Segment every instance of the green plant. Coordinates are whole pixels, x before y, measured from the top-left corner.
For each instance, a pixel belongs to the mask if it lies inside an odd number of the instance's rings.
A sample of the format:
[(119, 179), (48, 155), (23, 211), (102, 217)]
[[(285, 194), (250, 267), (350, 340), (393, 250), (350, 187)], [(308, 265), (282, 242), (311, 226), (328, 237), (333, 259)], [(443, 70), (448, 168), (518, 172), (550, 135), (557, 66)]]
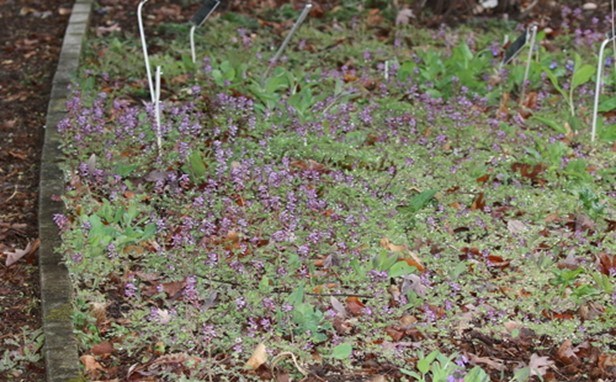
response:
[(327, 339), (326, 331), (331, 329), (331, 324), (327, 321), (325, 319), (323, 312), (316, 308), (311, 304), (305, 301), (305, 295), (303, 286), (300, 286), (289, 296), (287, 301), (294, 307), (293, 311), (291, 313), (293, 323), (295, 324), (294, 331), (296, 335), (307, 333), (310, 333), (310, 340), (316, 343), (324, 341)]
[[(454, 353), (449, 357), (443, 354), (438, 349), (426, 355), (420, 354), (419, 359), (416, 364), (416, 371), (400, 369), (403, 374), (413, 377), (416, 381), (421, 382), (429, 381), (434, 382), (447, 382), (449, 378), (455, 374), (462, 374), (461, 370), (461, 366), (457, 365), (453, 360), (458, 356)], [(480, 367), (476, 366), (467, 373), (464, 377), (464, 382), (485, 382), (489, 381), (489, 377)]]
[(571, 117), (575, 116), (575, 105), (573, 96), (576, 89), (581, 86), (589, 82), (595, 74), (595, 67), (589, 64), (584, 64), (580, 55), (577, 52), (574, 57), (574, 63), (573, 72), (568, 91), (559, 84), (559, 80), (555, 73), (550, 69), (546, 67), (544, 69), (553, 86), (567, 101), (570, 111)]

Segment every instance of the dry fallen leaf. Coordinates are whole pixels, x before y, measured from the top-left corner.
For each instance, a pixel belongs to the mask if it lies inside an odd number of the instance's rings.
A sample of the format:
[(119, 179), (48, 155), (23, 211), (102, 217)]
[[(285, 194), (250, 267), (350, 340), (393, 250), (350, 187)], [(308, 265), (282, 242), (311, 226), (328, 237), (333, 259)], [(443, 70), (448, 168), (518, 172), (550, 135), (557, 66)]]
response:
[(72, 12), (71, 8), (59, 7), (58, 9), (58, 13), (63, 16), (68, 15), (70, 15)]
[(365, 306), (358, 297), (353, 296), (346, 298), (347, 307), (346, 307), (348, 312), (349, 312), (354, 316), (358, 316), (364, 314), (364, 310)]
[(113, 345), (110, 341), (105, 341), (93, 346), (90, 351), (94, 355), (107, 355), (113, 353), (114, 349)]
[(399, 25), (406, 25), (410, 23), (410, 19), (415, 18), (415, 16), (412, 10), (410, 9), (403, 9), (399, 11), (397, 15), (395, 24), (398, 26)]
[(547, 357), (543, 357), (533, 353), (530, 360), (529, 365), (531, 376), (542, 376), (546, 374), (549, 367), (550, 367), (555, 363)]
[(490, 368), (495, 370), (502, 371), (506, 370), (506, 366), (498, 360), (492, 359), (494, 358), (484, 357), (480, 357), (473, 354), (468, 354), (468, 356), (472, 364), (481, 364), (485, 365)]
[(382, 238), (380, 241), (380, 246), (394, 253), (401, 253), (400, 261), (405, 261), (409, 265), (414, 267), (421, 272), (425, 272), (425, 268), (422, 264), (417, 254), (413, 252), (405, 245), (398, 245), (391, 243), (388, 238)]
[(347, 313), (345, 308), (343, 304), (336, 298), (333, 296), (330, 297), (330, 302), (334, 310), (336, 311), (337, 315), (343, 318), (346, 317)]
[(513, 235), (524, 233), (527, 229), (526, 225), (522, 222), (518, 220), (509, 220), (507, 223), (507, 227), (510, 233), (515, 234)]
[(80, 357), (80, 362), (84, 365), (86, 373), (90, 373), (95, 371), (98, 370), (104, 370), (100, 363), (96, 361), (95, 357), (94, 357), (90, 355), (84, 355)]
[(22, 258), (31, 254), (35, 253), (38, 249), (40, 245), (40, 240), (38, 239), (33, 242), (29, 243), (24, 250), (19, 250), (19, 249), (14, 252), (3, 252), (7, 257), (5, 263), (7, 267), (11, 266)]
[(252, 355), (248, 361), (247, 360), (246, 366), (254, 370), (258, 369), (262, 365), (267, 361), (268, 354), (267, 356), (266, 346), (261, 342), (255, 349)]

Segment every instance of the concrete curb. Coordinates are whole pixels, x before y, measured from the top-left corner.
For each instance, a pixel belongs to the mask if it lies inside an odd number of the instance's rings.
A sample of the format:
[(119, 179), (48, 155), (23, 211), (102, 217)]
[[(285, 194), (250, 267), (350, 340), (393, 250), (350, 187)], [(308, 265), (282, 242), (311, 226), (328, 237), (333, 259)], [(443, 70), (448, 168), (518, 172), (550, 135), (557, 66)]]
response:
[(41, 163), (39, 193), (39, 236), (41, 240), (39, 259), (42, 317), (45, 340), (43, 351), (48, 382), (71, 382), (83, 380), (78, 355), (77, 343), (73, 333), (72, 318), (72, 287), (67, 270), (62, 261), (62, 254), (54, 251), (60, 244), (59, 233), (52, 219), (54, 214), (59, 213), (63, 210), (62, 202), (58, 201), (57, 196), (63, 195), (64, 185), (63, 174), (58, 165), (61, 155), (57, 125), (66, 115), (65, 104), (69, 94), (67, 87), (77, 71), (83, 40), (86, 34), (93, 0), (76, 0), (66, 30), (56, 72), (53, 80), (46, 120), (46, 126)]

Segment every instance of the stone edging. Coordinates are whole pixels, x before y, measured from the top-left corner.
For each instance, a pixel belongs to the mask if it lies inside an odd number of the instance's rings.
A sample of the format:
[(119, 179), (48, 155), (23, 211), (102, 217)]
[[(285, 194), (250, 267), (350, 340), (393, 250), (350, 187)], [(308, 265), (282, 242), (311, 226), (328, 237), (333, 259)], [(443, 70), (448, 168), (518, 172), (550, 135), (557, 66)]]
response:
[(77, 343), (73, 333), (72, 318), (72, 287), (67, 269), (62, 262), (62, 255), (54, 250), (61, 244), (58, 231), (52, 219), (54, 214), (59, 213), (63, 210), (62, 202), (57, 199), (64, 191), (63, 174), (58, 165), (61, 156), (57, 126), (66, 114), (65, 104), (69, 95), (68, 86), (71, 80), (77, 72), (83, 41), (87, 31), (93, 0), (76, 0), (66, 30), (56, 72), (53, 79), (46, 120), (46, 128), (41, 163), (39, 193), (39, 212), (38, 219), (41, 244), (39, 251), (39, 262), (43, 329), (45, 337), (44, 353), (47, 382), (71, 382), (83, 380), (78, 356)]

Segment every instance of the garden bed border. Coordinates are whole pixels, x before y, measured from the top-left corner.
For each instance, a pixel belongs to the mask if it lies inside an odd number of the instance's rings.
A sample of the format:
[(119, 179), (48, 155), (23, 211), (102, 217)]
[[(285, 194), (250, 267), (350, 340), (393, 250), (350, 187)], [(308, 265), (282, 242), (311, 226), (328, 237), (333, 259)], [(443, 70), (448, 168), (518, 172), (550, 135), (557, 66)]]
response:
[(45, 343), (42, 350), (45, 361), (47, 382), (66, 382), (83, 380), (78, 356), (77, 343), (73, 332), (72, 317), (72, 287), (67, 269), (63, 263), (63, 255), (55, 250), (61, 245), (59, 233), (52, 216), (63, 211), (63, 205), (59, 198), (64, 189), (64, 176), (59, 166), (61, 155), (57, 125), (66, 115), (66, 102), (70, 94), (68, 87), (77, 72), (83, 43), (89, 24), (93, 0), (75, 0), (64, 37), (56, 71), (53, 79), (46, 119), (40, 171), (38, 224), (41, 243), (39, 251), (39, 262), (42, 320)]

